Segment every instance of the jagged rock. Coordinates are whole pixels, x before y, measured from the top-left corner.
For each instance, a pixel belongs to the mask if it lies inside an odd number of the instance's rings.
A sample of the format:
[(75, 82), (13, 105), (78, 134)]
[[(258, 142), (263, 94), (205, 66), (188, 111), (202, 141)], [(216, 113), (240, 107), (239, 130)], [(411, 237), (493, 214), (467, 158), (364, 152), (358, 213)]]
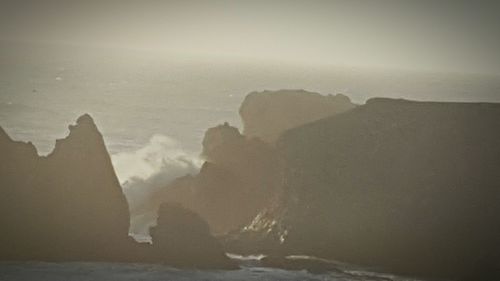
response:
[(227, 123), (208, 129), (203, 140), (203, 150), (202, 155), (207, 161), (197, 176), (185, 177), (170, 184), (152, 197), (150, 201), (141, 210), (142, 212), (154, 209), (162, 202), (177, 202), (201, 215), (209, 224), (214, 233), (223, 234), (236, 230), (248, 223), (281, 192), (282, 164), (281, 159), (271, 142), (287, 129), (328, 116), (346, 111), (354, 107), (348, 97), (341, 95), (325, 96), (300, 90), (283, 90), (274, 92), (266, 91), (259, 93), (255, 92), (248, 95), (239, 110), (245, 125), (245, 135), (240, 134), (239, 130)]
[(215, 237), (211, 235), (208, 224), (201, 217), (195, 213), (178, 205), (164, 203), (160, 207), (156, 226), (152, 227), (150, 231), (154, 248), (154, 255), (160, 260), (168, 261), (168, 265), (173, 265), (179, 267), (202, 268), (233, 269), (237, 268), (235, 263), (226, 256), (221, 245)]
[(55, 148), (51, 154), (45, 157), (38, 156), (33, 144), (14, 141), (2, 130), (0, 130), (0, 223), (3, 227), (0, 233), (0, 259), (36, 259), (40, 260), (77, 259), (103, 259), (116, 256), (118, 248), (123, 248), (130, 243), (128, 236), (129, 221), (128, 206), (117, 179), (102, 137), (89, 115), (84, 115), (77, 119), (76, 125), (69, 127), (70, 133), (65, 139), (57, 140)]
[(196, 212), (208, 222), (213, 232), (217, 234), (221, 234), (241, 227), (251, 221), (259, 211), (267, 205), (277, 192), (275, 187), (279, 185), (276, 181), (280, 163), (273, 147), (257, 139), (249, 139), (242, 136), (236, 128), (230, 126), (226, 123), (207, 130), (203, 143), (203, 156), (208, 160), (203, 165), (198, 175), (179, 178), (155, 195), (149, 205), (156, 206), (163, 202), (176, 202)]
[(250, 137), (256, 137), (273, 144), (282, 133), (289, 129), (336, 114), (347, 111), (355, 107), (348, 97), (341, 94), (324, 96), (318, 93), (314, 93), (301, 90), (281, 90), (275, 91), (252, 92), (246, 96), (239, 110), (244, 126), (243, 135)]
[(263, 216), (264, 221), (275, 221), (281, 228), (264, 228), (259, 230), (263, 236), (275, 231), (286, 231), (287, 235), (283, 242), (275, 241), (276, 248), (287, 254), (306, 254), (372, 266), (381, 270), (416, 275), (459, 279), (473, 272), (482, 272), (481, 267), (489, 268), (485, 275), (493, 277), (500, 266), (500, 203), (500, 104), (437, 103), (382, 99), (371, 99), (366, 104), (343, 114), (324, 119), (286, 132), (278, 142), (277, 147), (285, 157), (284, 194), (275, 210), (275, 217)]
[(146, 243), (138, 243), (128, 236), (129, 224), (130, 219), (128, 205), (117, 179), (102, 137), (90, 115), (84, 115), (77, 119), (76, 125), (69, 126), (70, 133), (65, 139), (57, 140), (53, 152), (45, 157), (38, 156), (33, 144), (14, 141), (0, 127), (0, 224), (3, 228), (0, 232), (0, 260), (83, 261), (142, 262), (163, 263), (175, 266), (210, 268), (232, 268), (233, 265), (224, 254), (216, 239), (210, 235), (208, 225), (195, 214), (180, 208), (166, 205), (162, 206), (158, 226), (153, 229), (153, 245)]
[(227, 122), (222, 125), (210, 128), (206, 131), (202, 144), (203, 150), (202, 155), (208, 162), (217, 163), (235, 162), (242, 159), (234, 159), (231, 153), (241, 154), (246, 142), (245, 138), (236, 127), (230, 126)]

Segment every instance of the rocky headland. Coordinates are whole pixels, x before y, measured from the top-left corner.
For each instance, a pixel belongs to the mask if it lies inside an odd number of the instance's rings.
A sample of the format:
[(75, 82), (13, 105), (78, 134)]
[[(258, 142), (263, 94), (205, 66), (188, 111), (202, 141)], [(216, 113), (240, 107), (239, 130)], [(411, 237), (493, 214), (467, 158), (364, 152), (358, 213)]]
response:
[[(69, 126), (70, 133), (65, 139), (57, 140), (53, 152), (46, 156), (39, 156), (34, 146), (30, 143), (14, 141), (0, 127), (0, 223), (2, 227), (0, 234), (0, 260), (19, 261), (31, 260), (42, 261), (101, 261), (124, 262), (152, 262), (184, 267), (229, 269), (236, 267), (225, 255), (218, 241), (207, 231), (207, 224), (195, 215), (186, 215), (186, 211), (173, 207), (162, 207), (158, 220), (152, 245), (147, 243), (138, 243), (128, 235), (130, 217), (128, 205), (115, 173), (101, 134), (90, 116), (84, 115), (79, 117), (75, 125)], [(175, 248), (164, 247), (170, 243), (182, 246)], [(191, 245), (198, 245), (195, 251)], [(176, 239), (172, 243), (169, 239)]]
[(494, 280), (500, 274), (500, 175), (498, 171), (500, 167), (500, 105), (484, 103), (454, 103), (420, 102), (377, 98), (347, 112), (304, 125), (287, 131), (281, 136), (276, 145), (284, 164), (282, 197), (272, 206), (261, 212), (252, 223), (233, 236), (228, 236), (226, 244), (229, 249), (249, 253), (254, 249), (282, 255), (305, 254), (374, 267), (382, 271), (458, 280), (479, 272), (486, 272), (485, 280)]
[(240, 113), (244, 126), (244, 134), (240, 133), (238, 129), (226, 123), (207, 129), (202, 143), (203, 147), (202, 156), (205, 161), (198, 175), (190, 175), (178, 179), (155, 194), (142, 210), (146, 212), (154, 210), (163, 202), (175, 202), (201, 215), (209, 224), (213, 233), (220, 235), (236, 231), (248, 225), (260, 211), (274, 203), (282, 191), (283, 167), (282, 157), (275, 148), (274, 142), (276, 138), (288, 129), (329, 116), (342, 113), (355, 107), (348, 97), (340, 94), (324, 96), (319, 94), (302, 90), (281, 90), (273, 91), (253, 92), (247, 95), (240, 108)]

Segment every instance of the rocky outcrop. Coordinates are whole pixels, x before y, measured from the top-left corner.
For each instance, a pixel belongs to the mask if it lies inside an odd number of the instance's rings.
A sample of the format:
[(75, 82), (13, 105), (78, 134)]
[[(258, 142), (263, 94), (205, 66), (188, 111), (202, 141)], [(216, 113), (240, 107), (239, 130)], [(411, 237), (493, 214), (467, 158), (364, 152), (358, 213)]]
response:
[(227, 123), (208, 129), (203, 140), (203, 150), (202, 155), (206, 161), (198, 175), (184, 177), (175, 181), (154, 195), (144, 210), (155, 208), (162, 202), (177, 202), (201, 215), (209, 224), (214, 233), (223, 234), (236, 230), (247, 224), (281, 192), (282, 162), (274, 147), (273, 141), (286, 130), (303, 124), (352, 109), (355, 105), (351, 103), (348, 97), (342, 95), (326, 96), (301, 90), (282, 90), (274, 92), (268, 91), (250, 93), (241, 106), (240, 111), (246, 133), (241, 134), (237, 128), (231, 126)]
[(234, 269), (237, 265), (227, 257), (217, 239), (211, 235), (208, 224), (201, 217), (195, 213), (178, 205), (164, 203), (160, 207), (156, 226), (152, 227), (150, 231), (154, 247), (153, 252), (156, 259), (161, 260), (170, 261), (169, 264), (178, 267), (201, 268)]
[(0, 223), (3, 227), (0, 233), (0, 259), (94, 259), (107, 258), (115, 255), (117, 249), (130, 242), (128, 235), (129, 221), (128, 206), (117, 179), (102, 137), (89, 115), (84, 115), (77, 119), (76, 125), (69, 127), (70, 133), (65, 139), (57, 140), (55, 148), (51, 154), (45, 157), (38, 156), (35, 147), (30, 143), (17, 142), (10, 139), (2, 129), (0, 135)]
[(162, 207), (159, 221), (153, 232), (153, 245), (146, 243), (138, 243), (128, 236), (130, 215), (127, 202), (118, 182), (102, 137), (90, 115), (84, 115), (77, 119), (76, 125), (69, 126), (70, 133), (65, 139), (57, 140), (53, 152), (45, 157), (39, 156), (33, 144), (14, 141), (0, 127), (0, 224), (3, 228), (0, 232), (0, 260), (78, 261), (144, 262), (161, 263), (177, 266), (207, 268), (231, 268), (232, 264), (226, 257), (217, 241), (210, 235), (207, 224), (195, 215), (185, 210), (169, 206)]
[(243, 233), (248, 238), (250, 230), (254, 229), (253, 237), (273, 237), (278, 251), (289, 254), (307, 254), (371, 266), (390, 272), (459, 279), (474, 272), (484, 272), (488, 276), (497, 276), (500, 263), (500, 187), (500, 104), (482, 104), (415, 102), (402, 100), (372, 99), (364, 105), (343, 114), (321, 120), (286, 132), (277, 145), (285, 159), (284, 196), (271, 213), (257, 218)]
[(203, 143), (203, 155), (207, 161), (203, 165), (198, 175), (181, 177), (153, 196), (153, 200), (149, 203), (153, 208), (163, 202), (175, 202), (197, 213), (209, 223), (212, 232), (220, 234), (240, 228), (251, 221), (255, 215), (267, 205), (277, 192), (278, 183), (276, 181), (280, 163), (273, 148), (267, 144), (257, 139), (249, 139), (241, 135), (238, 130), (226, 123), (207, 130)]
[(243, 122), (244, 128), (243, 134), (248, 137), (256, 137), (269, 143), (273, 143), (286, 130), (339, 113), (347, 111), (355, 107), (348, 97), (341, 94), (324, 96), (318, 93), (309, 92), (302, 90), (280, 90), (278, 91), (273, 91), (253, 92), (247, 95), (241, 106), (239, 111)]

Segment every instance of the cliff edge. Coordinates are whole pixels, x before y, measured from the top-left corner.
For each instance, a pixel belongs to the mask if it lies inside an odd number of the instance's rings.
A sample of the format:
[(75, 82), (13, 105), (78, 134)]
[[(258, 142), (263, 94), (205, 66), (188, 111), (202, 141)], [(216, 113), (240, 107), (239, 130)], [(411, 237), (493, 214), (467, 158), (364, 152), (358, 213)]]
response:
[(243, 134), (248, 137), (256, 137), (269, 143), (274, 143), (284, 131), (298, 126), (353, 109), (356, 105), (352, 103), (348, 97), (342, 94), (324, 96), (318, 93), (309, 92), (304, 90), (280, 90), (278, 91), (271, 91), (253, 92), (247, 95), (240, 107), (239, 111), (244, 127)]
[(416, 275), (459, 279), (480, 268), (487, 268), (493, 274), (500, 272), (500, 141), (500, 104), (418, 102), (378, 98), (370, 100), (365, 104), (343, 114), (323, 119), (288, 131), (282, 135), (277, 145), (284, 158), (283, 196), (274, 210), (261, 214), (240, 234), (240, 238), (250, 237), (253, 242), (269, 237), (274, 237), (275, 251), (288, 254), (306, 254), (370, 266), (384, 271)]

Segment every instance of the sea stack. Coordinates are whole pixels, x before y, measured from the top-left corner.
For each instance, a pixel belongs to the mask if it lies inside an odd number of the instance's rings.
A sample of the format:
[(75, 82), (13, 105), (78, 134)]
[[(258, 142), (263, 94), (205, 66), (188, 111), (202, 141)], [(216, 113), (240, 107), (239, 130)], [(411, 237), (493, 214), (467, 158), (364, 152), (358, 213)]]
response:
[(31, 143), (14, 141), (1, 129), (0, 134), (0, 223), (4, 226), (0, 234), (0, 259), (7, 260), (95, 260), (115, 258), (118, 252), (131, 242), (128, 237), (129, 219), (128, 206), (112, 166), (110, 158), (101, 135), (91, 117), (86, 114), (78, 118), (75, 125), (69, 126), (70, 133), (66, 138), (57, 140), (53, 152), (46, 156), (38, 156), (36, 149)]
[(219, 242), (215, 237), (211, 235), (209, 225), (199, 215), (177, 204), (171, 204), (163, 203), (160, 207), (158, 214), (157, 225), (150, 229), (153, 245), (153, 256), (159, 261), (165, 261), (170, 265), (178, 267), (183, 267), (205, 269), (233, 269), (237, 268), (235, 263), (228, 258)]

